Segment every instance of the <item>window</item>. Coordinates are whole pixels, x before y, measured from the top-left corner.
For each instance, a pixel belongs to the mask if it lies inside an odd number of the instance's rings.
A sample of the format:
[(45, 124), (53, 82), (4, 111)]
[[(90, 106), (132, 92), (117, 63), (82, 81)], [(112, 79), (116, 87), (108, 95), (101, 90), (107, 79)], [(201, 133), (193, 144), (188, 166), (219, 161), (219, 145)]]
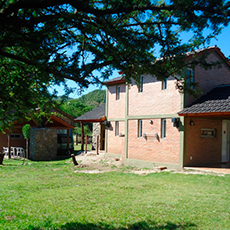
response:
[(119, 136), (119, 122), (117, 120), (115, 123), (115, 136)]
[(142, 137), (142, 120), (138, 120), (138, 137)]
[(116, 87), (116, 100), (119, 100), (120, 98), (120, 86), (118, 84)]
[(11, 139), (21, 139), (22, 138), (22, 134), (11, 134)]
[(192, 68), (187, 68), (186, 75), (186, 82), (187, 86), (191, 89), (193, 89), (193, 86), (191, 85), (194, 81), (194, 73)]
[(167, 88), (167, 77), (166, 79), (162, 81), (162, 90), (166, 90)]
[(143, 92), (143, 85), (144, 81), (143, 80), (143, 76), (140, 76), (139, 83), (138, 93), (139, 92)]
[(166, 138), (166, 119), (164, 118), (165, 119), (161, 119), (161, 138)]

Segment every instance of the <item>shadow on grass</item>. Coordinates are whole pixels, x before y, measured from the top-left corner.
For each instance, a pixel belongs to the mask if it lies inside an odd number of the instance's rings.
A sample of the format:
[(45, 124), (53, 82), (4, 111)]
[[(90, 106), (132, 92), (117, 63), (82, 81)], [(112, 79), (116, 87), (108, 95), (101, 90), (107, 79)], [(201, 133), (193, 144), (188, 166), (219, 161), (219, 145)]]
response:
[(71, 222), (61, 226), (52, 228), (53, 227), (49, 226), (33, 227), (31, 225), (29, 229), (36, 230), (46, 229), (65, 230), (166, 230), (187, 229), (197, 229), (196, 225), (192, 223), (185, 223), (177, 224), (170, 222), (164, 223), (157, 223), (153, 221), (147, 221), (149, 222), (141, 221), (143, 222), (139, 222), (122, 227), (116, 227), (112, 224), (113, 225), (109, 225), (104, 223), (93, 224), (95, 223), (87, 223)]

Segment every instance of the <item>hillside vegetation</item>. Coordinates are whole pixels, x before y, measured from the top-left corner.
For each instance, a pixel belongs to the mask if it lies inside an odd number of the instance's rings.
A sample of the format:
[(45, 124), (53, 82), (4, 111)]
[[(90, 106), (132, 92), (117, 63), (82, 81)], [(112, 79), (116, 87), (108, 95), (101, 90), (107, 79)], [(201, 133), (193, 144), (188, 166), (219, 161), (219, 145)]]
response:
[[(69, 99), (64, 102), (60, 107), (63, 111), (75, 118), (76, 118), (95, 108), (100, 105), (100, 104), (105, 103), (105, 95), (106, 91), (104, 90), (95, 90), (77, 99)], [(92, 134), (92, 123), (84, 123), (84, 129), (85, 135), (91, 136)], [(74, 130), (75, 135), (76, 133), (81, 134), (81, 130), (80, 125), (79, 123), (76, 123), (76, 127)]]
[(104, 90), (95, 90), (91, 92), (85, 95), (84, 95), (77, 100), (82, 103), (88, 105), (86, 106), (90, 106), (94, 108), (98, 106), (103, 103), (105, 103), (105, 95), (106, 91)]
[(95, 90), (91, 92), (85, 95), (84, 95), (77, 99), (69, 99), (65, 102), (62, 104), (60, 108), (65, 112), (72, 116), (72, 117), (76, 118), (93, 109), (100, 105), (100, 104), (105, 103), (105, 90)]

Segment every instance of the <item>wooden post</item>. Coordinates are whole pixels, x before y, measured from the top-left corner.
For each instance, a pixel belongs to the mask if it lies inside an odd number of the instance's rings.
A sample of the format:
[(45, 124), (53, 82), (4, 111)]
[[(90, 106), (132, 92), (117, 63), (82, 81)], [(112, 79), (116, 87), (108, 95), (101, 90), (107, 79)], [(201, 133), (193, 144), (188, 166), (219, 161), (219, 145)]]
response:
[(70, 134), (69, 129), (67, 129), (67, 155), (69, 155), (69, 136)]
[(85, 139), (85, 155), (87, 152), (87, 148), (88, 136), (86, 134)]
[(26, 138), (26, 150), (24, 158), (28, 158), (27, 159), (29, 158), (29, 140), (30, 139)]
[(96, 149), (96, 154), (99, 155), (99, 135), (97, 136)]
[(7, 134), (8, 140), (8, 156), (10, 160), (11, 158), (11, 133), (9, 133)]
[(84, 131), (83, 122), (81, 122), (81, 151), (85, 150), (84, 149)]
[(4, 152), (0, 152), (0, 165), (4, 164), (3, 163), (3, 161), (5, 154)]
[(78, 132), (76, 135), (76, 145), (78, 145)]
[(72, 159), (75, 166), (78, 165), (78, 162), (77, 162), (74, 154), (71, 154)]

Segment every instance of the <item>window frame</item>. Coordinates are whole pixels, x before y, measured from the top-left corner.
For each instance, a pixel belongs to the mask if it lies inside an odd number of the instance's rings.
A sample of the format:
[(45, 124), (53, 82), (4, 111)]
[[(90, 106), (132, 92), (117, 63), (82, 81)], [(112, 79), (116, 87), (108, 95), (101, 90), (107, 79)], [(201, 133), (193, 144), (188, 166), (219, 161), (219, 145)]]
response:
[(120, 85), (116, 85), (116, 100), (119, 100), (120, 98), (120, 91), (121, 93)]
[(138, 92), (141, 93), (143, 92), (144, 78), (144, 76), (143, 75), (139, 77), (139, 83)]
[(115, 136), (119, 136), (119, 121), (115, 121)]
[[(18, 133), (12, 133), (11, 135), (11, 139), (22, 139), (22, 134)], [(19, 137), (16, 137), (17, 136)]]
[(141, 119), (139, 119), (137, 125), (138, 123), (137, 137), (141, 138), (142, 136), (143, 138), (143, 120)]
[(166, 90), (167, 88), (167, 78), (164, 80), (162, 80), (162, 90)]
[(186, 83), (188, 86), (188, 88), (193, 89), (193, 88), (194, 87), (189, 84), (194, 83), (194, 69), (190, 67), (187, 67), (186, 70)]
[(166, 134), (167, 136), (166, 132), (167, 124), (166, 118), (162, 118), (161, 121), (161, 137), (162, 139), (166, 138)]

